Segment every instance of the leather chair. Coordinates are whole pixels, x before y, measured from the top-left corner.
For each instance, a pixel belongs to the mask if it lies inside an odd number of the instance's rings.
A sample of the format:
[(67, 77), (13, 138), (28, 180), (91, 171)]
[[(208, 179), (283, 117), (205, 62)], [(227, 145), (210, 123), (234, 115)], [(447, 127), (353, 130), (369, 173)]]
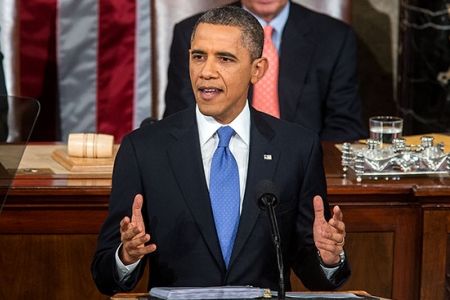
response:
[(0, 125), (2, 128), (4, 125), (8, 126), (0, 131), (6, 131), (8, 137), (6, 141), (9, 143), (27, 143), (30, 136), (38, 116), (40, 109), (40, 105), (38, 101), (32, 98), (28, 98), (9, 96), (0, 96), (1, 101), (6, 101), (9, 105), (6, 116), (7, 120), (2, 122)]
[[(164, 102), (164, 94), (167, 83), (167, 71), (169, 60), (169, 51), (172, 38), (172, 29), (175, 24), (185, 18), (199, 12), (215, 7), (231, 3), (236, 1), (230, 0), (193, 0), (189, 1), (173, 0), (157, 0), (153, 2), (152, 13), (152, 24), (153, 28), (152, 33), (152, 104), (153, 110), (152, 117), (158, 119), (162, 117), (164, 110), (164, 105), (158, 105)], [(299, 3), (311, 9), (321, 12), (350, 23), (351, 19), (351, 0), (294, 0)]]

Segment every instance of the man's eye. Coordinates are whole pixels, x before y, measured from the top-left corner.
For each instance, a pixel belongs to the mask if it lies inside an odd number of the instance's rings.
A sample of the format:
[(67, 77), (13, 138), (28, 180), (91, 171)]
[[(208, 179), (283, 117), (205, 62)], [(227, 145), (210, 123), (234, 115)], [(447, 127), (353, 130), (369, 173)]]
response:
[(193, 60), (199, 60), (203, 59), (203, 56), (199, 54), (193, 54), (192, 57)]
[(220, 60), (223, 62), (231, 62), (234, 60), (232, 58), (228, 57), (220, 57)]

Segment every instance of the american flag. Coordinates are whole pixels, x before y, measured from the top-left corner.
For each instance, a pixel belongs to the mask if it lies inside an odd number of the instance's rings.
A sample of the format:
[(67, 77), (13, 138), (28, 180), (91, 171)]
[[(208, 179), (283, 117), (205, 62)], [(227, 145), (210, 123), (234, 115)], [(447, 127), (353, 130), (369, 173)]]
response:
[(0, 0), (1, 41), (2, 51), (5, 55), (4, 65), (7, 78), (9, 94), (37, 98), (41, 103), (42, 108), (35, 134), (45, 140), (66, 140), (70, 132), (95, 132), (113, 134), (117, 143), (127, 133), (138, 126), (143, 119), (151, 115), (151, 44), (150, 19), (151, 0), (85, 0), (81, 1), (61, 0)]

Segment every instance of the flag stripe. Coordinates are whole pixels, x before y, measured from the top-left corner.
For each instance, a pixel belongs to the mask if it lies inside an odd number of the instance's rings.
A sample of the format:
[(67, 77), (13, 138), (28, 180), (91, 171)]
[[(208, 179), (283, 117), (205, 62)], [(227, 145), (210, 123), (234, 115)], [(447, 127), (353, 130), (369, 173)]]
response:
[(57, 24), (57, 50), (60, 104), (61, 136), (64, 141), (67, 141), (68, 134), (72, 132), (96, 132), (96, 112), (97, 51), (98, 25), (98, 0), (70, 1), (59, 0)]
[(122, 1), (118, 1), (100, 0), (98, 57), (97, 78), (97, 132), (104, 133), (114, 134), (116, 142), (120, 142), (121, 138), (132, 129), (133, 117), (134, 81), (135, 14), (136, 10), (134, 0)]
[(17, 70), (19, 65), (17, 38), (16, 38), (18, 31), (17, 13), (15, 0), (3, 0), (3, 5), (1, 10), (0, 8), (0, 33), (1, 37), (0, 42), (0, 50), (4, 57), (3, 62), (4, 72), (7, 90), (10, 95), (19, 95), (18, 78), (19, 80), (18, 73), (13, 70)]
[(146, 0), (138, 0), (136, 8), (136, 46), (135, 83), (134, 117), (133, 128), (138, 128), (143, 119), (144, 119), (150, 116), (151, 112), (151, 47), (150, 34), (151, 36), (150, 27), (150, 1)]
[(34, 0), (32, 1), (21, 1), (18, 3), (19, 7), (19, 20), (20, 24), (19, 39), (20, 65), (19, 69), (20, 87), (20, 96), (26, 96), (36, 98), (40, 101), (41, 105), (40, 115), (34, 129), (34, 136), (39, 137), (35, 140), (54, 140), (58, 133), (56, 129), (59, 117), (58, 111), (56, 49), (56, 24), (55, 20), (56, 16), (56, 0)]

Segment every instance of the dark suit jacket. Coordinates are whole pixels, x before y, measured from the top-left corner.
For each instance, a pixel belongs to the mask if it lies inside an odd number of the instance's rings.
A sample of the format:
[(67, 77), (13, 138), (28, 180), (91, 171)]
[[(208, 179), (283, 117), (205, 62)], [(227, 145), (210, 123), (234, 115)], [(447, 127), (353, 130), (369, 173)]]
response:
[(3, 63), (3, 56), (1, 52), (0, 53), (0, 142), (2, 141), (6, 141), (6, 140), (8, 133), (7, 121), (8, 109), (8, 103), (7, 96), (6, 98), (7, 93), (4, 74), (2, 61)]
[[(280, 51), (279, 85), (280, 115), (282, 119), (297, 123), (313, 130), (324, 140), (342, 141), (349, 140), (354, 140), (367, 136), (361, 121), (361, 104), (359, 99), (356, 72), (356, 41), (354, 33), (349, 26), (342, 22), (327, 16), (312, 11), (295, 3), (291, 3), (290, 12), (282, 36)], [(168, 72), (168, 84), (165, 97), (166, 108), (164, 117), (196, 103), (191, 87), (189, 75), (189, 58), (190, 38), (193, 27), (200, 15), (196, 15), (177, 24), (174, 28)]]
[[(280, 190), (280, 205), (275, 209), (277, 213), (286, 273), (286, 286), (290, 288), (288, 273), (291, 267), (309, 289), (335, 289), (346, 280), (350, 272), (346, 263), (329, 282), (320, 267), (312, 234), (313, 213), (312, 200), (314, 195), (319, 194), (326, 199), (326, 185), (323, 169), (320, 143), (316, 135), (296, 125), (267, 116), (252, 109), (248, 174), (239, 227), (228, 271), (225, 267), (216, 233), (202, 162), (198, 132), (194, 109), (190, 108), (156, 123), (140, 128), (124, 138), (115, 162), (109, 213), (100, 233), (97, 250), (92, 265), (93, 277), (100, 291), (107, 294), (132, 289), (142, 274), (146, 258), (150, 265), (150, 275), (149, 286), (197, 286), (250, 285), (277, 290), (278, 276), (276, 257), (272, 242), (268, 216), (258, 208), (255, 197), (255, 186), (261, 179), (272, 179)], [(146, 224), (146, 230), (157, 245), (157, 250), (143, 259), (126, 284), (119, 284), (116, 274), (115, 252), (120, 244), (119, 222), (125, 216), (131, 216), (132, 201), (136, 193), (144, 194), (143, 214)], [(264, 154), (272, 154), (272, 160), (264, 160)]]

